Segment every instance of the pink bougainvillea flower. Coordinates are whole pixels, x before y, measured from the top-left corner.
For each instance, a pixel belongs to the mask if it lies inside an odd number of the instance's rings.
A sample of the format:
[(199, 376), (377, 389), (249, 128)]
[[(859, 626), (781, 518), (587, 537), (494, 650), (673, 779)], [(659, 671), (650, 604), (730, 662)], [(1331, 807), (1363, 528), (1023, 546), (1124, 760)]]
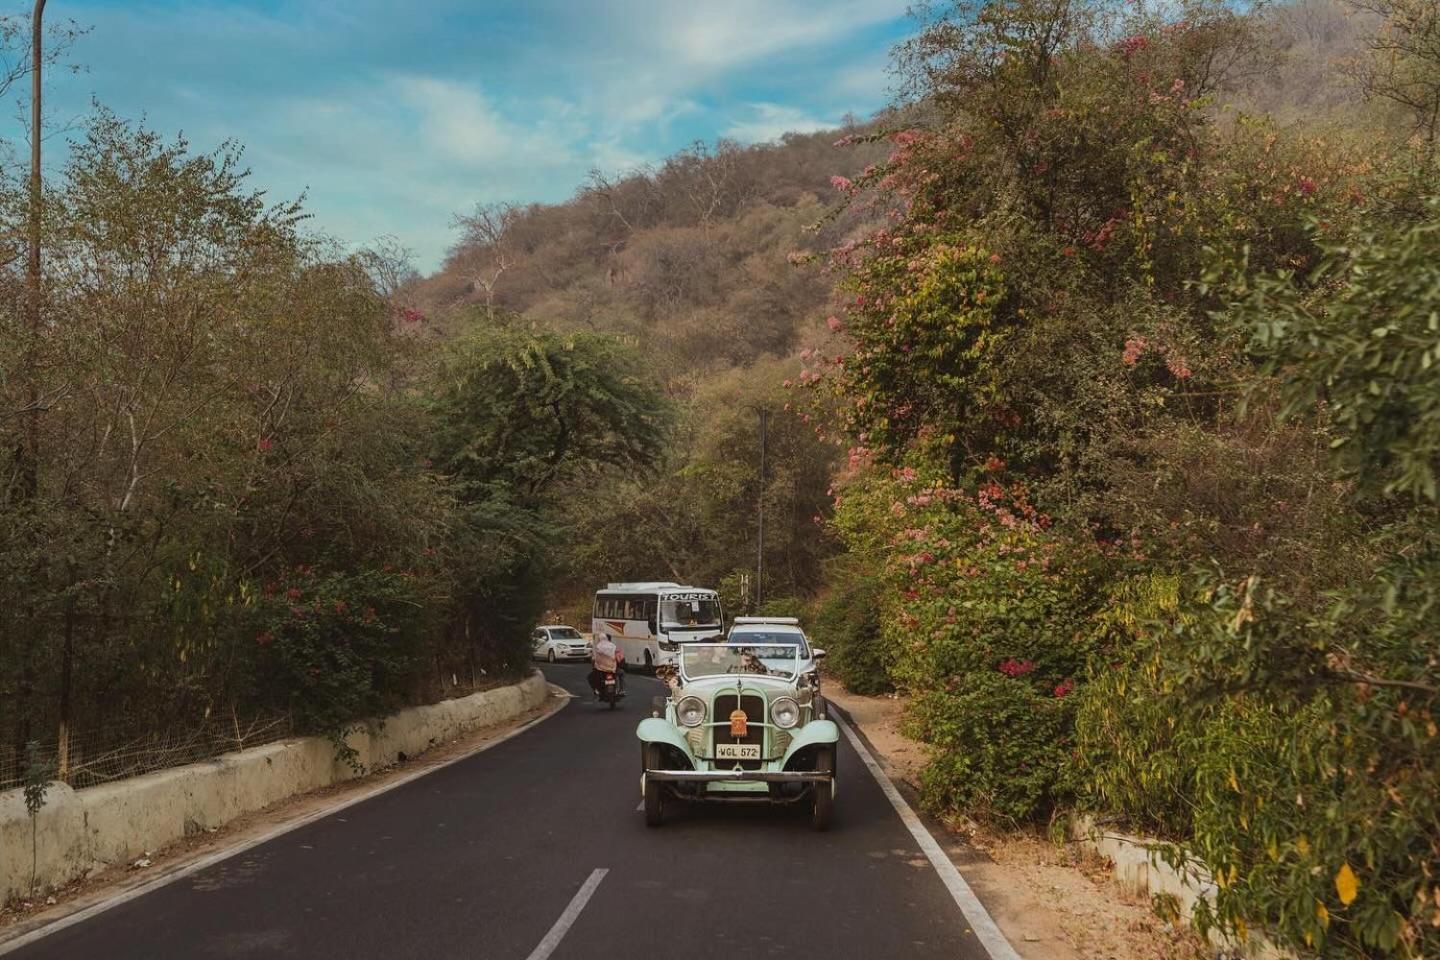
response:
[(269, 452), (273, 447), (273, 439), (268, 436), (258, 438), (257, 447), (260, 452)]
[(831, 185), (838, 191), (846, 192), (852, 189), (853, 183), (847, 178), (840, 175), (833, 175), (830, 180)]
[(837, 316), (832, 315), (827, 318), (826, 322), (828, 329), (832, 332), (839, 332), (842, 328), (843, 324)]
[(1148, 348), (1148, 341), (1143, 336), (1132, 336), (1126, 340), (1125, 346), (1122, 356), (1122, 362), (1131, 366), (1135, 365)]
[(1127, 59), (1131, 57), (1135, 54), (1145, 49), (1149, 46), (1148, 38), (1142, 35), (1133, 35), (1122, 40), (1119, 45), (1122, 55)]
[(1035, 666), (1032, 660), (1020, 660), (1009, 658), (1001, 663), (998, 668), (1000, 672), (1013, 678), (1021, 677), (1033, 671)]
[(295, 587), (293, 587), (287, 590), (287, 597), (291, 602), (298, 601), (301, 597), (302, 593), (300, 589)]
[(1063, 698), (1074, 690), (1074, 683), (1072, 679), (1066, 678), (1052, 690), (1053, 694), (1056, 698)]
[(1299, 178), (1298, 185), (1300, 192), (1305, 196), (1312, 196), (1318, 189), (1318, 184), (1314, 179), (1308, 176), (1303, 176)]

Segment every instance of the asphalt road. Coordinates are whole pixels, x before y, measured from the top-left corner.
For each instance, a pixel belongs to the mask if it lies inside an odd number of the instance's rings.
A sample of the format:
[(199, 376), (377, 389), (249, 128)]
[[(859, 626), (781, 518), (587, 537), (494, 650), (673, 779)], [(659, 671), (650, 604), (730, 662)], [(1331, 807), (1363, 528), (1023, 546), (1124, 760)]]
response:
[[(802, 808), (700, 806), (668, 811), (664, 826), (646, 829), (638, 806), (640, 750), (633, 730), (661, 685), (632, 675), (629, 697), (612, 713), (584, 697), (571, 701), (559, 714), (493, 748), (315, 822), (46, 937), (11, 955), (16, 960), (200, 958), (484, 958), (528, 960), (568, 908), (575, 919), (551, 954), (555, 959), (796, 957), (988, 960), (947, 891), (854, 751), (842, 740), (835, 821), (829, 832), (816, 834)], [(546, 667), (550, 680), (583, 694), (584, 666)], [(583, 887), (592, 893), (576, 916), (571, 905)]]

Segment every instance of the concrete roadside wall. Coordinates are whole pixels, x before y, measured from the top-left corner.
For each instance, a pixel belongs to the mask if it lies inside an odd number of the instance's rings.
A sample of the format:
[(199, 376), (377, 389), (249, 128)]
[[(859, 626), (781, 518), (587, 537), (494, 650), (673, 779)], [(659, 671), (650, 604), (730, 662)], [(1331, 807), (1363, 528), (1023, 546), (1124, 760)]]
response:
[[(336, 761), (334, 746), (322, 737), (293, 738), (208, 760), (78, 791), (60, 783), (52, 783), (34, 825), (36, 887), (40, 893), (114, 865), (127, 863), (186, 836), (211, 829), (278, 801), (360, 775), (346, 763)], [(381, 721), (368, 721), (346, 738), (366, 772), (396, 763), (402, 751), (408, 758), (479, 728), (505, 722), (545, 703), (550, 688), (538, 672), (522, 682), (447, 701), (405, 709)], [(31, 894), (32, 828), (21, 789), (0, 792), (0, 902)]]
[[(1090, 817), (1078, 817), (1071, 821), (1071, 839), (1112, 862), (1112, 874), (1121, 887), (1133, 895), (1148, 898), (1160, 896), (1173, 897), (1181, 918), (1188, 921), (1200, 900), (1213, 903), (1217, 885), (1196, 865), (1187, 865), (1183, 870), (1172, 867), (1159, 856), (1156, 841), (1099, 828)], [(1294, 955), (1276, 947), (1261, 935), (1252, 933), (1247, 944), (1238, 944), (1212, 931), (1211, 942), (1233, 956), (1261, 960), (1294, 960)]]

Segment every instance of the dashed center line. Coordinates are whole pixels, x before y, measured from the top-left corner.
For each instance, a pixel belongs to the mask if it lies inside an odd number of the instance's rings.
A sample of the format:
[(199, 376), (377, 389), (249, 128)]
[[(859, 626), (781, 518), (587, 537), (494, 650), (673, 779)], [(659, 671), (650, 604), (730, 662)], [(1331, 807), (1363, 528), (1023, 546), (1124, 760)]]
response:
[(531, 953), (526, 960), (545, 960), (551, 956), (581, 913), (600, 883), (608, 872), (608, 868), (596, 868), (577, 892), (565, 910), (543, 939)]

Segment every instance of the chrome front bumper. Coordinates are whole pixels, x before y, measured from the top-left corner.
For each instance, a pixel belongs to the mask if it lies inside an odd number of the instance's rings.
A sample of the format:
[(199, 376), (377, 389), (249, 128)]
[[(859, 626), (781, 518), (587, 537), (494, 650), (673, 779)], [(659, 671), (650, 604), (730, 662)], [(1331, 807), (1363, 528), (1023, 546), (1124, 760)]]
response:
[(791, 771), (715, 770), (711, 771), (689, 770), (650, 770), (645, 772), (645, 778), (659, 781), (680, 782), (717, 782), (730, 781), (759, 782), (825, 782), (834, 779), (831, 772)]

